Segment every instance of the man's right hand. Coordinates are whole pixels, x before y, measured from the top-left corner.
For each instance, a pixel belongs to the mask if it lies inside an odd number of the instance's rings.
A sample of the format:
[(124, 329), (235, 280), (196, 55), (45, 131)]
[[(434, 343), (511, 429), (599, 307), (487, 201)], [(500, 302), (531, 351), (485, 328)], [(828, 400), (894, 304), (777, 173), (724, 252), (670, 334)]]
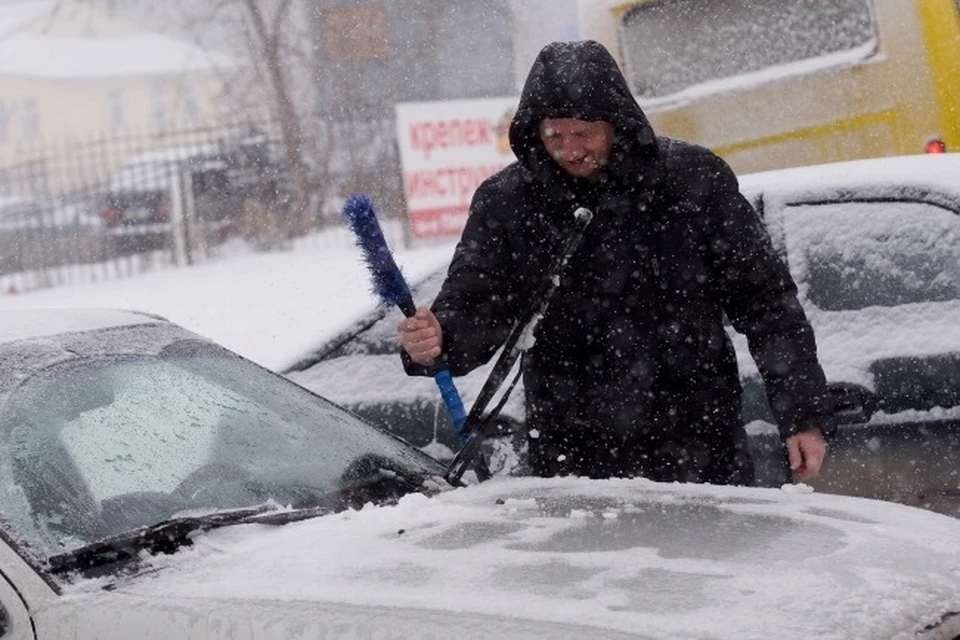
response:
[(414, 316), (402, 320), (397, 327), (397, 333), (400, 344), (414, 362), (423, 365), (429, 365), (442, 353), (442, 333), (439, 321), (433, 313), (426, 307), (419, 307)]

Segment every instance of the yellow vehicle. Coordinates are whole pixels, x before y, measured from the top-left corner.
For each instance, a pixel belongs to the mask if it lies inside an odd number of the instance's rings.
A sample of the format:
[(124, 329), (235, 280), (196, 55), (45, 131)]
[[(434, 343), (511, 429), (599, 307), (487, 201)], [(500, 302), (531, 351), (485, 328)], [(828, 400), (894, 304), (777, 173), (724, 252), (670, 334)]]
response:
[(601, 41), (617, 58), (633, 91), (658, 133), (704, 144), (726, 159), (739, 173), (860, 158), (960, 150), (960, 0), (629, 0), (579, 0), (580, 38)]

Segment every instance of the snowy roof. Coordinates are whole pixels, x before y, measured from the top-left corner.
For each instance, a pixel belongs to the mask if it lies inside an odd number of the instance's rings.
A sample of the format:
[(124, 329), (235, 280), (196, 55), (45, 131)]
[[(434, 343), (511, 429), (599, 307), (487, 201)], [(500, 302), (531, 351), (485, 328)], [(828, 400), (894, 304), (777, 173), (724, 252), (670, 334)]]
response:
[(8, 33), (22, 26), (26, 23), (34, 19), (49, 13), (55, 7), (54, 2), (46, 0), (41, 2), (22, 2), (0, 5), (0, 35)]
[(206, 71), (235, 65), (233, 59), (223, 54), (205, 51), (189, 43), (159, 34), (145, 32), (129, 35), (95, 38), (63, 37), (31, 33), (16, 33), (0, 40), (0, 73), (5, 74), (56, 79), (164, 75), (194, 71)]

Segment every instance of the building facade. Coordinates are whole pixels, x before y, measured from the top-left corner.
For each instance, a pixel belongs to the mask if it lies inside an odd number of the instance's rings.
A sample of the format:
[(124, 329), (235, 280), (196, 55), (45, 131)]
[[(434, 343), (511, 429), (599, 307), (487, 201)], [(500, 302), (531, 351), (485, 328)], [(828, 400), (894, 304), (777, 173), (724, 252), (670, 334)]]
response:
[(403, 207), (395, 138), (395, 104), (452, 99), (511, 96), (516, 92), (513, 17), (510, 0), (450, 0), (440, 3), (433, 0), (318, 0), (310, 18), (314, 21), (319, 139), (328, 141), (330, 172), (341, 193), (363, 190), (375, 195), (388, 215), (397, 213)]
[[(38, 167), (52, 145), (70, 152), (71, 147), (81, 148), (90, 138), (209, 126), (221, 116), (222, 70), (234, 65), (230, 59), (117, 18), (86, 3), (57, 1), (20, 3), (0, 7), (0, 192), (16, 188), (4, 173), (11, 168)], [(37, 180), (54, 179), (37, 168)]]

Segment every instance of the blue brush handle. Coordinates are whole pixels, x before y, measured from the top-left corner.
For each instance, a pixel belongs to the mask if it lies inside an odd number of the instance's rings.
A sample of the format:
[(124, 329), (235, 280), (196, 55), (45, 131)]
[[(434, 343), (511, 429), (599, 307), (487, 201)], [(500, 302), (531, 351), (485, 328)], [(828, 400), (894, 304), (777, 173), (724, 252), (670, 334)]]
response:
[(467, 439), (466, 435), (461, 432), (466, 419), (466, 413), (462, 402), (451, 375), (447, 369), (443, 369), (436, 372), (433, 377), (436, 384), (440, 391), (443, 400), (451, 417), (456, 432), (461, 442), (465, 442)]
[[(396, 304), (407, 318), (416, 314), (416, 308), (406, 281), (395, 262), (384, 237), (375, 213), (372, 201), (366, 194), (354, 194), (348, 198), (343, 207), (342, 214), (356, 236), (373, 280), (373, 289), (383, 304), (388, 305)], [(461, 442), (466, 442), (466, 435), (461, 432), (466, 419), (466, 413), (449, 371), (445, 369), (430, 369), (450, 415), (456, 432)]]
[[(433, 378), (440, 392), (445, 405), (451, 417), (454, 428), (460, 442), (464, 443), (468, 439), (466, 434), (462, 433), (462, 428), (466, 420), (466, 412), (459, 393), (456, 388), (449, 370), (445, 369), (434, 370)], [(398, 305), (405, 316), (410, 317), (416, 314), (416, 308), (411, 297), (399, 300)]]

